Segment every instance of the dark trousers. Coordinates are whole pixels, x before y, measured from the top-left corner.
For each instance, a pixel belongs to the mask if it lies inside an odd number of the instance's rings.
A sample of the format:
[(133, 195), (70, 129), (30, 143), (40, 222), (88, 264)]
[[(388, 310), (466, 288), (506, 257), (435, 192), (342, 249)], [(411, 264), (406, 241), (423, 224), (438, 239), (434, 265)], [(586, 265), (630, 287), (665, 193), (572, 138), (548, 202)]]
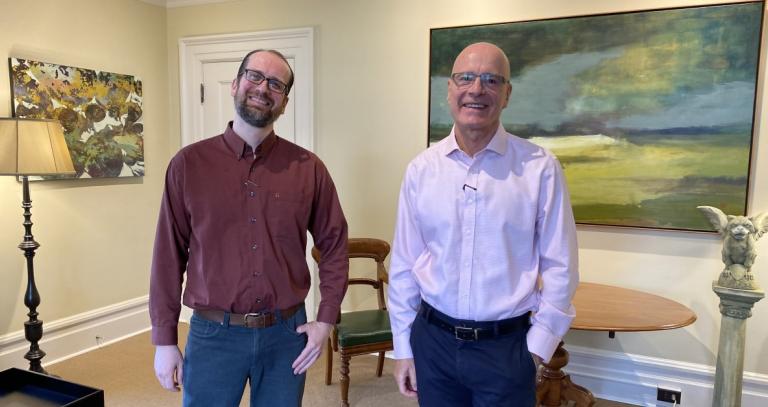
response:
[(462, 340), (446, 330), (444, 324), (436, 324), (433, 319), (437, 313), (442, 322), (448, 321), (456, 326), (479, 326), (488, 327), (488, 323), (478, 323), (453, 319), (433, 310), (429, 305), (422, 303), (422, 308), (412, 326), (410, 341), (413, 350), (416, 372), (419, 405), (423, 407), (504, 407), (531, 407), (535, 405), (535, 381), (536, 369), (532, 356), (527, 347), (526, 338), (528, 324), (509, 332), (475, 340)]
[(183, 402), (184, 407), (239, 407), (246, 381), (250, 381), (250, 406), (289, 407), (301, 406), (306, 374), (294, 375), (291, 365), (306, 345), (307, 335), (295, 332), (296, 327), (307, 322), (303, 307), (288, 319), (280, 320), (271, 327), (260, 329), (229, 325), (228, 315), (223, 323), (212, 322), (193, 315), (184, 357)]

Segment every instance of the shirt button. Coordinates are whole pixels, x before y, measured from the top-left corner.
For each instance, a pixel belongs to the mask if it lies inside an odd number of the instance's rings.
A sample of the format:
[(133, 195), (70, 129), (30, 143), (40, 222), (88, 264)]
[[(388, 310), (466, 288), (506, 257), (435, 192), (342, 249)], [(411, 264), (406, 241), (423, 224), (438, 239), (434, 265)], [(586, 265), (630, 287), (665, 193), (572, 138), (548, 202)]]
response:
[(255, 192), (253, 191), (249, 191), (249, 195), (250, 197), (254, 197), (255, 196)]
[(253, 217), (249, 219), (250, 223), (256, 223), (257, 221), (258, 220), (254, 217)]
[(258, 248), (258, 244), (253, 244), (251, 248), (253, 250), (257, 250)]
[(262, 301), (262, 299), (260, 298), (256, 298), (256, 303), (261, 303)]

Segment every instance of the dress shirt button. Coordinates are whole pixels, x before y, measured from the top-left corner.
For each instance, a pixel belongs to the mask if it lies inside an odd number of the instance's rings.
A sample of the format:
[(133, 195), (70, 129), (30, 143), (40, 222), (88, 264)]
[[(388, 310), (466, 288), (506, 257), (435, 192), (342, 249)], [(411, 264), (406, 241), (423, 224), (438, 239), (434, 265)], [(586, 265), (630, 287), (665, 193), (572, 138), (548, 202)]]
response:
[(250, 223), (256, 223), (257, 221), (258, 220), (254, 217), (252, 217), (249, 219)]
[(253, 244), (251, 248), (253, 250), (257, 250), (258, 248), (258, 244)]
[(256, 303), (261, 303), (262, 301), (262, 299), (261, 298), (257, 298), (255, 299)]
[(255, 197), (255, 192), (253, 191), (249, 191), (249, 196), (251, 197)]

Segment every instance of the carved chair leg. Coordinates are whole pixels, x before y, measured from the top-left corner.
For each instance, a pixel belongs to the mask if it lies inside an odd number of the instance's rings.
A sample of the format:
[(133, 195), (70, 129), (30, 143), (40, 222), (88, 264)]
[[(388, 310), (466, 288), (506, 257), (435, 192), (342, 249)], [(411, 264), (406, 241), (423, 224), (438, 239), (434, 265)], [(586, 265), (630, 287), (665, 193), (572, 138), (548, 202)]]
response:
[(331, 385), (331, 380), (333, 364), (333, 352), (332, 345), (330, 337), (329, 337), (327, 342), (326, 359), (325, 385)]
[(350, 380), (349, 375), (349, 370), (350, 356), (342, 354), (341, 356), (340, 377), (340, 385), (341, 391), (342, 407), (349, 407), (348, 396)]
[(379, 352), (378, 356), (378, 360), (377, 369), (376, 373), (378, 377), (381, 377), (383, 372), (383, 367), (385, 356), (385, 352)]

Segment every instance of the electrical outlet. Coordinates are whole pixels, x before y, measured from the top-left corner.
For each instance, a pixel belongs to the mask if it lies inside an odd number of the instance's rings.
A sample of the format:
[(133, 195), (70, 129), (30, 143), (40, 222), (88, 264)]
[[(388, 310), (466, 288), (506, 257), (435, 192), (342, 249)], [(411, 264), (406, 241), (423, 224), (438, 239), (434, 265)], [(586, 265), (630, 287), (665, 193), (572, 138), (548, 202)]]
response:
[(677, 403), (675, 404), (680, 405), (681, 401), (681, 391), (677, 390), (668, 389), (657, 387), (657, 400), (660, 401), (672, 403)]

